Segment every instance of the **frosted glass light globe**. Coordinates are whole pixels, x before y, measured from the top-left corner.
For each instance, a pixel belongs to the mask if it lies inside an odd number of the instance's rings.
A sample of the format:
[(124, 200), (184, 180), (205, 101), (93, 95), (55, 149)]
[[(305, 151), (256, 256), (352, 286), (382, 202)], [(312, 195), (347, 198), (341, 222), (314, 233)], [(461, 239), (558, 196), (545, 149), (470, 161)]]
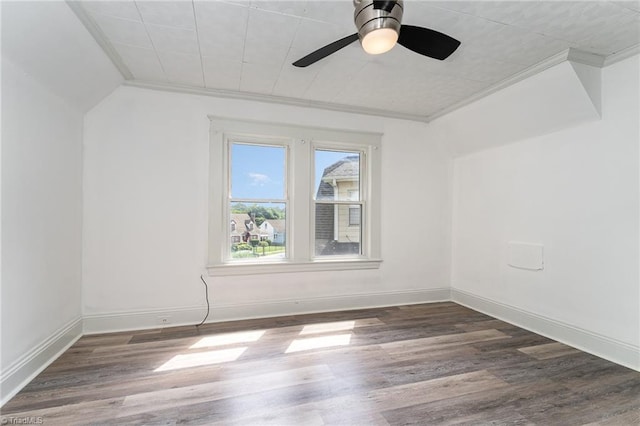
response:
[(388, 28), (380, 28), (367, 33), (362, 40), (362, 46), (366, 53), (375, 55), (384, 53), (392, 49), (395, 45), (398, 39), (398, 34), (394, 29)]

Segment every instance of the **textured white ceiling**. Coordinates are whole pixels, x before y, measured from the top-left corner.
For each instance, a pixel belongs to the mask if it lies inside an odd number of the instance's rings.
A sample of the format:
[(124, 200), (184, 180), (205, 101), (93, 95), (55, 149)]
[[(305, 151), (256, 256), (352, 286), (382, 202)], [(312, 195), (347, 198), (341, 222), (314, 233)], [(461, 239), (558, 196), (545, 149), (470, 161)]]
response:
[(357, 42), (307, 68), (295, 68), (291, 63), (322, 46), (354, 32), (352, 0), (244, 1), (188, 1), (83, 1), (73, 7), (128, 79), (177, 87), (208, 89), (216, 93), (320, 104), (331, 104), (337, 108), (375, 110), (392, 115), (405, 114), (409, 117), (429, 117), (458, 104), (552, 56), (571, 48), (606, 57), (638, 46), (640, 39), (640, 1), (433, 1), (405, 0), (403, 23), (427, 27), (449, 34), (463, 43), (445, 62), (418, 55), (398, 45), (390, 53), (374, 56), (366, 55)]

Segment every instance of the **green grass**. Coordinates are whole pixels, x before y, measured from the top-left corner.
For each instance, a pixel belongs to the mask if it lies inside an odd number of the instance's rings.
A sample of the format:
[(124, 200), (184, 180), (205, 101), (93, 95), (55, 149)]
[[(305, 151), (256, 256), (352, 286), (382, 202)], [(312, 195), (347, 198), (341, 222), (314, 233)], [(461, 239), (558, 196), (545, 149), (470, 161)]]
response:
[(234, 259), (259, 257), (263, 256), (276, 254), (285, 252), (285, 247), (281, 246), (269, 246), (267, 247), (256, 247), (253, 251), (245, 250), (238, 251), (236, 252), (232, 252), (231, 257)]

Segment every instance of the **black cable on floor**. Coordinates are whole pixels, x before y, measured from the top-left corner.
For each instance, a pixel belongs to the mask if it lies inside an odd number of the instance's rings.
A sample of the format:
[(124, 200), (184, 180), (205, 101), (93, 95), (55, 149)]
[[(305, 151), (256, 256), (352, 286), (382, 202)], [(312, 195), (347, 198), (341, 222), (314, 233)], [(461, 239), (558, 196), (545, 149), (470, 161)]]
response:
[(208, 292), (208, 287), (207, 283), (204, 278), (202, 274), (200, 278), (203, 283), (205, 287), (205, 293), (207, 306), (207, 310), (206, 314), (204, 318), (200, 323), (195, 326), (198, 327), (204, 324), (209, 315), (210, 309), (209, 297)]

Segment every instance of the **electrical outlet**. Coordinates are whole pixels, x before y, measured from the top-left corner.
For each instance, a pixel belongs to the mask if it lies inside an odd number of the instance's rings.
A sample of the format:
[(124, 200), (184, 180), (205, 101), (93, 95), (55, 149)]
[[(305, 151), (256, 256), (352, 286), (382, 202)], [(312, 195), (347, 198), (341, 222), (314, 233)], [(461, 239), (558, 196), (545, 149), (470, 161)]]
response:
[(157, 318), (157, 321), (159, 325), (167, 325), (171, 323), (171, 319), (170, 316), (166, 315), (162, 316), (158, 316)]

